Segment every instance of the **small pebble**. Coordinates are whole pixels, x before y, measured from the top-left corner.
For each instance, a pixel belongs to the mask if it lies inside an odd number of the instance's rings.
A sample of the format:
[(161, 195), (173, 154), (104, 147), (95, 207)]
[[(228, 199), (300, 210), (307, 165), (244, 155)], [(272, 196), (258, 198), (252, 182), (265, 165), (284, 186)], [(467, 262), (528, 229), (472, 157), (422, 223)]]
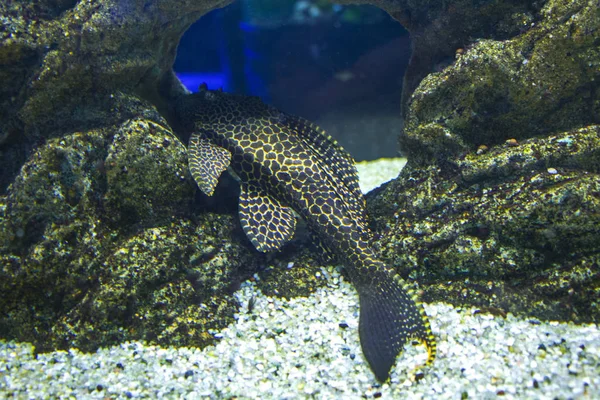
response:
[(483, 154), (488, 151), (488, 146), (481, 144), (477, 149), (476, 154), (479, 155)]

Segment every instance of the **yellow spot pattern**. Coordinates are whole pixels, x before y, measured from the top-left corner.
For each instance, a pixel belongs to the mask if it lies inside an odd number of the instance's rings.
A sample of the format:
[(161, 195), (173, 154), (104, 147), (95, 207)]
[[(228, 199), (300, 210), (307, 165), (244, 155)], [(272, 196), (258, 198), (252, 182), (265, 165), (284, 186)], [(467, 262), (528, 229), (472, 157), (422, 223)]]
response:
[(352, 157), (318, 127), (306, 120), (283, 113), (255, 98), (208, 90), (204, 85), (198, 93), (181, 98), (176, 105), (176, 111), (181, 121), (191, 134), (189, 145), (189, 163), (192, 174), (202, 192), (211, 195), (221, 173), (229, 166), (241, 180), (241, 191), (239, 212), (241, 224), (248, 238), (259, 251), (277, 250), (293, 236), (295, 225), (294, 210), (306, 221), (319, 247), (344, 264), (360, 297), (360, 315), (359, 332), (363, 353), (379, 381), (386, 381), (397, 356), (409, 339), (415, 339), (425, 344), (428, 350), (428, 365), (435, 359), (436, 346), (425, 311), (413, 291), (394, 270), (378, 260), (371, 246), (372, 236), (367, 227), (365, 203), (359, 187), (356, 169)]

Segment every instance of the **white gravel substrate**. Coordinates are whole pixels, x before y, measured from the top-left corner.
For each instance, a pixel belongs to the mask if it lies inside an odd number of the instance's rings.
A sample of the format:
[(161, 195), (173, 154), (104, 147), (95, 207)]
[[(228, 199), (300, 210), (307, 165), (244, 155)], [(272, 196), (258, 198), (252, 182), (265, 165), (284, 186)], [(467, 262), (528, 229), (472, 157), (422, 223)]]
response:
[(397, 177), (402, 168), (405, 166), (407, 160), (404, 158), (384, 158), (376, 160), (360, 162), (356, 164), (357, 169), (360, 179), (359, 183), (362, 191), (366, 193), (386, 182)]
[[(236, 323), (214, 334), (221, 339), (216, 345), (201, 350), (192, 348), (165, 348), (137, 343), (128, 343), (86, 355), (75, 350), (33, 356), (30, 344), (0, 342), (0, 398), (71, 398), (76, 399), (103, 398), (261, 398), (288, 399), (299, 398), (338, 399), (383, 398), (487, 399), (496, 398), (541, 399), (600, 398), (600, 331), (597, 325), (579, 325), (518, 319), (510, 314), (505, 318), (475, 313), (475, 309), (460, 309), (441, 302), (425, 306), (438, 342), (438, 356), (433, 366), (414, 370), (427, 359), (424, 346), (409, 346), (399, 358), (389, 383), (378, 384), (363, 358), (358, 339), (358, 298), (352, 286), (343, 280), (335, 269), (325, 269), (321, 272), (330, 284), (310, 297), (289, 300), (266, 297), (250, 282), (244, 283), (236, 295), (241, 304)], [(250, 298), (257, 300), (251, 313), (247, 310)]]

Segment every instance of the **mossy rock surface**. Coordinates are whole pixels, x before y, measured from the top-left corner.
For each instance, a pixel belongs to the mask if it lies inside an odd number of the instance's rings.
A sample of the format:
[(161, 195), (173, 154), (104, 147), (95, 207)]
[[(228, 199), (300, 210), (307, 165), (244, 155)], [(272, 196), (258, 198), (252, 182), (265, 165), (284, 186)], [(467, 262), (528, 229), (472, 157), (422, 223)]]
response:
[(409, 160), (398, 179), (372, 194), (368, 203), (374, 231), (379, 234), (382, 253), (404, 276), (418, 282), (426, 300), (438, 300), (508, 311), (539, 318), (593, 322), (600, 322), (600, 211), (600, 117), (598, 113), (600, 72), (600, 21), (597, 5), (587, 1), (557, 1), (547, 1), (537, 15), (537, 22), (518, 35), (504, 40), (483, 40), (458, 53), (450, 66), (426, 77), (410, 98), (401, 145)]
[[(544, 154), (546, 160), (535, 160), (522, 166), (517, 158), (510, 173), (506, 173), (508, 155), (516, 151), (513, 147), (491, 149), (490, 154), (470, 157), (456, 168), (434, 166), (404, 169), (399, 178), (373, 194), (368, 202), (370, 214), (374, 217), (373, 230), (380, 234), (381, 252), (391, 264), (398, 266), (402, 275), (419, 283), (426, 300), (448, 301), (457, 304), (498, 308), (524, 315), (553, 320), (598, 321), (600, 314), (598, 295), (600, 286), (600, 174), (572, 167), (578, 155), (562, 158), (555, 154)], [(489, 165), (490, 157), (495, 157), (498, 168), (480, 169), (479, 179), (472, 180), (473, 165)], [(533, 139), (521, 146), (546, 145), (556, 141), (556, 136), (546, 139)], [(600, 134), (600, 127), (591, 127), (562, 135), (575, 138), (584, 131)], [(597, 164), (598, 151), (593, 151), (582, 165)]]
[(562, 132), (600, 122), (599, 102), (600, 60), (600, 17), (597, 6), (585, 0), (548, 2), (540, 12), (542, 19), (524, 33), (508, 40), (482, 40), (457, 55), (454, 63), (440, 72), (431, 74), (425, 78), (408, 102), (404, 132), (400, 140), (401, 149), (409, 154), (413, 162), (426, 164), (436, 159), (452, 159), (477, 150), (478, 146), (496, 146), (510, 139), (520, 140)]
[[(128, 340), (147, 340), (163, 344), (203, 346), (213, 341), (210, 329), (219, 329), (232, 322), (237, 305), (232, 296), (234, 284), (257, 270), (261, 259), (249, 246), (234, 216), (209, 213), (197, 213), (193, 204), (194, 187), (187, 169), (185, 148), (152, 106), (146, 104), (146, 109), (136, 117), (105, 127), (67, 134), (47, 141), (34, 152), (2, 199), (0, 226), (0, 247), (2, 251), (2, 268), (0, 272), (0, 332), (1, 336), (35, 343), (38, 350), (75, 347), (87, 350)], [(142, 105), (139, 100), (124, 96), (120, 100), (120, 107), (138, 110)]]
[[(456, 52), (470, 46), (477, 41), (482, 39), (505, 40), (516, 36), (536, 25), (544, 18), (539, 12), (547, 1), (513, 0), (489, 0), (483, 1), (461, 0), (372, 0), (360, 2), (377, 6), (385, 10), (410, 32), (412, 52), (407, 70), (403, 80), (402, 101), (405, 117), (407, 109), (406, 105), (411, 95), (426, 75), (439, 71), (453, 62)], [(560, 0), (556, 2), (562, 7), (572, 2)], [(356, 3), (356, 0), (339, 0), (340, 3)]]

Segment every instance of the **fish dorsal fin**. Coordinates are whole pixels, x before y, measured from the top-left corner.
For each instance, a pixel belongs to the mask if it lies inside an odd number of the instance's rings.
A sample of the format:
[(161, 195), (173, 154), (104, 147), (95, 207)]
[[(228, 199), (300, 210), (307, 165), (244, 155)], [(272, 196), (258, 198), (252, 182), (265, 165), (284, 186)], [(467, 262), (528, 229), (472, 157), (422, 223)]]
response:
[(239, 215), (241, 226), (249, 239), (258, 251), (265, 252), (277, 250), (290, 240), (294, 235), (296, 220), (294, 213), (292, 209), (281, 204), (255, 185), (242, 182), (239, 206)]
[(213, 144), (202, 138), (196, 133), (190, 137), (188, 148), (188, 163), (191, 174), (201, 191), (210, 197), (213, 193), (219, 178), (222, 173), (230, 164), (232, 155), (228, 150)]
[(298, 135), (304, 139), (311, 149), (314, 152), (324, 159), (325, 163), (331, 166), (335, 174), (343, 183), (351, 198), (350, 202), (353, 210), (361, 217), (364, 217), (365, 211), (365, 200), (359, 185), (358, 175), (354, 160), (350, 154), (344, 149), (320, 127), (307, 120), (300, 117), (286, 115), (286, 121), (290, 127), (294, 129)]

